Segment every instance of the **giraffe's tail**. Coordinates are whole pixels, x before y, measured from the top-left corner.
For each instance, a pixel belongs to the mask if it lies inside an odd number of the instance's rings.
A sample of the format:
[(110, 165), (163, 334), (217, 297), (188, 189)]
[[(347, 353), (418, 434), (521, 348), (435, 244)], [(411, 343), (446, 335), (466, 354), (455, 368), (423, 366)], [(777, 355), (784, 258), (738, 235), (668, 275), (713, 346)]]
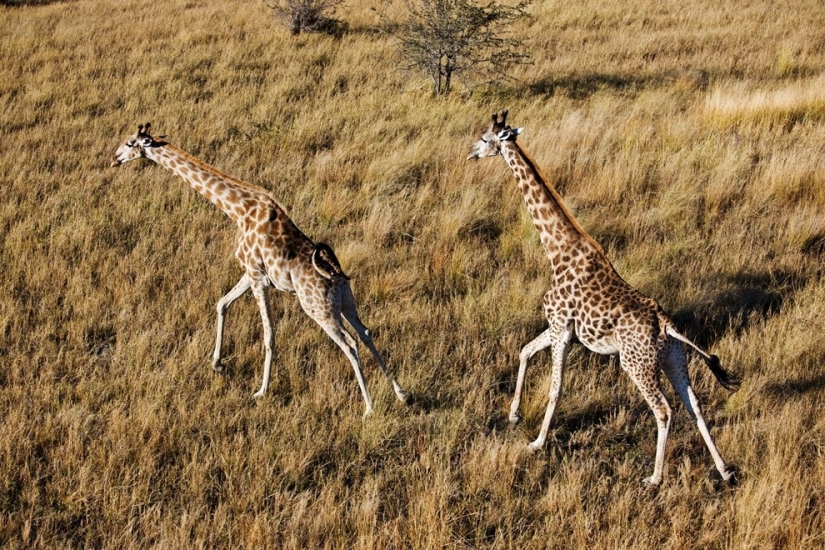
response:
[(312, 263), (317, 272), (327, 279), (342, 278), (346, 280), (350, 279), (344, 272), (340, 264), (331, 247), (325, 243), (317, 243), (312, 254)]
[(719, 358), (715, 355), (709, 354), (680, 333), (676, 329), (672, 324), (668, 324), (666, 328), (667, 334), (676, 339), (688, 345), (697, 351), (703, 358), (713, 374), (722, 386), (730, 391), (737, 391), (741, 384), (741, 379), (736, 375), (725, 370), (721, 365)]

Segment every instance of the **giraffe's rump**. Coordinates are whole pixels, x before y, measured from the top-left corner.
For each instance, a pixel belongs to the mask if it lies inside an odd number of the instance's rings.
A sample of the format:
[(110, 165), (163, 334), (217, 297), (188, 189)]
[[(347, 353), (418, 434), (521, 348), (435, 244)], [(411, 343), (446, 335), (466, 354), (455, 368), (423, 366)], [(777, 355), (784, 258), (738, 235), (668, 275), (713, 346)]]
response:
[(344, 272), (332, 248), (327, 243), (316, 243), (312, 255), (312, 262), (313, 266), (325, 279), (341, 278), (347, 280), (351, 279)]

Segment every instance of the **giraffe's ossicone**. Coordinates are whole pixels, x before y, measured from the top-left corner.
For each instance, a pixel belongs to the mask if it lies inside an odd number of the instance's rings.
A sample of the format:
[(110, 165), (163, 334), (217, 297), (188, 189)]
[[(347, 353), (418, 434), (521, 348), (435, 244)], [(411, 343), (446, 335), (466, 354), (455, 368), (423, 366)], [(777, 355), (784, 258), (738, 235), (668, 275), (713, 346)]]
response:
[(260, 310), (264, 333), (265, 358), (262, 385), (253, 397), (258, 398), (266, 393), (270, 377), (273, 349), (272, 323), (268, 291), (270, 287), (296, 294), (304, 311), (315, 320), (344, 352), (352, 365), (366, 405), (365, 417), (373, 411), (373, 404), (364, 379), (356, 342), (344, 326), (343, 321), (349, 323), (369, 350), (390, 382), (398, 399), (406, 403), (408, 396), (387, 368), (373, 341), (370, 333), (359, 319), (350, 283), (331, 247), (323, 243), (315, 243), (298, 229), (278, 202), (265, 190), (230, 177), (163, 140), (149, 135), (150, 123), (142, 125), (117, 148), (111, 166), (142, 158), (146, 158), (162, 166), (181, 178), (231, 218), (240, 229), (236, 256), (244, 271), (240, 281), (217, 303), (217, 336), (212, 361), (213, 368), (221, 371), (221, 345), (226, 311), (235, 300), (251, 289)]
[(487, 130), (472, 147), (468, 160), (502, 155), (515, 177), (551, 265), (553, 285), (544, 296), (544, 311), (550, 327), (522, 349), (515, 391), (510, 412), (510, 422), (520, 420), (519, 407), (528, 360), (539, 351), (552, 346), (552, 371), (548, 405), (538, 438), (529, 445), (534, 451), (543, 447), (562, 386), (563, 371), (570, 344), (576, 340), (594, 352), (619, 356), (621, 366), (641, 392), (656, 417), (658, 431), (654, 473), (644, 481), (652, 485), (660, 484), (662, 478), (666, 442), (671, 418), (671, 409), (660, 387), (659, 371), (663, 371), (693, 417), (723, 479), (731, 480), (735, 472), (722, 458), (707, 427), (689, 379), (684, 345), (689, 345), (704, 358), (712, 372), (726, 389), (736, 390), (740, 381), (722, 368), (717, 357), (708, 354), (681, 334), (657, 302), (632, 287), (619, 276), (601, 248), (578, 223), (532, 159), (516, 141), (521, 131), (506, 124), (507, 110), (500, 115), (495, 113)]

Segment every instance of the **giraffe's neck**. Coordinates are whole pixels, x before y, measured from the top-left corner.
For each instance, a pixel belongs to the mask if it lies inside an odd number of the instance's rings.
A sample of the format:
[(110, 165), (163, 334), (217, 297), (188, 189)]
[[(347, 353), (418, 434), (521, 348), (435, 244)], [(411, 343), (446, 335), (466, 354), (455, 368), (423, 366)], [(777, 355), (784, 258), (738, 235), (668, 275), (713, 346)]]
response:
[(581, 227), (566, 207), (561, 198), (526, 152), (517, 145), (515, 141), (504, 141), (502, 145), (502, 155), (515, 176), (546, 253), (557, 276), (567, 267), (564, 259), (570, 257), (571, 250), (593, 250), (603, 255), (601, 248)]
[(198, 160), (175, 146), (167, 144), (162, 146), (147, 149), (146, 154), (147, 158), (166, 168), (185, 181), (208, 200), (214, 204), (237, 223), (241, 225), (252, 203), (268, 198), (266, 192), (222, 173), (215, 168)]

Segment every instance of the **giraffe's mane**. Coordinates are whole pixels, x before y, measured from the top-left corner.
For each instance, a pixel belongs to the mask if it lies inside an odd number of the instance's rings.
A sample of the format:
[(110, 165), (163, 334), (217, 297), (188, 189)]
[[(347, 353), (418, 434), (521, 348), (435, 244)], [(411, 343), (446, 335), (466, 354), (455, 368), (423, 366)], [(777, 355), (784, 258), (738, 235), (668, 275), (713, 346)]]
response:
[(197, 158), (178, 147), (167, 143), (164, 147), (173, 151), (188, 162), (198, 167), (231, 184), (247, 190), (265, 194), (271, 197), (271, 194), (264, 188), (248, 183), (226, 174), (222, 172), (213, 166)]
[(548, 183), (548, 180), (531, 155), (523, 148), (519, 144), (513, 143), (521, 152), (524, 158), (537, 177), (551, 195), (551, 199), (559, 208), (563, 216), (567, 218), (576, 231), (600, 253), (605, 256), (604, 249), (595, 241), (579, 223), (567, 207), (561, 197), (552, 185)]

